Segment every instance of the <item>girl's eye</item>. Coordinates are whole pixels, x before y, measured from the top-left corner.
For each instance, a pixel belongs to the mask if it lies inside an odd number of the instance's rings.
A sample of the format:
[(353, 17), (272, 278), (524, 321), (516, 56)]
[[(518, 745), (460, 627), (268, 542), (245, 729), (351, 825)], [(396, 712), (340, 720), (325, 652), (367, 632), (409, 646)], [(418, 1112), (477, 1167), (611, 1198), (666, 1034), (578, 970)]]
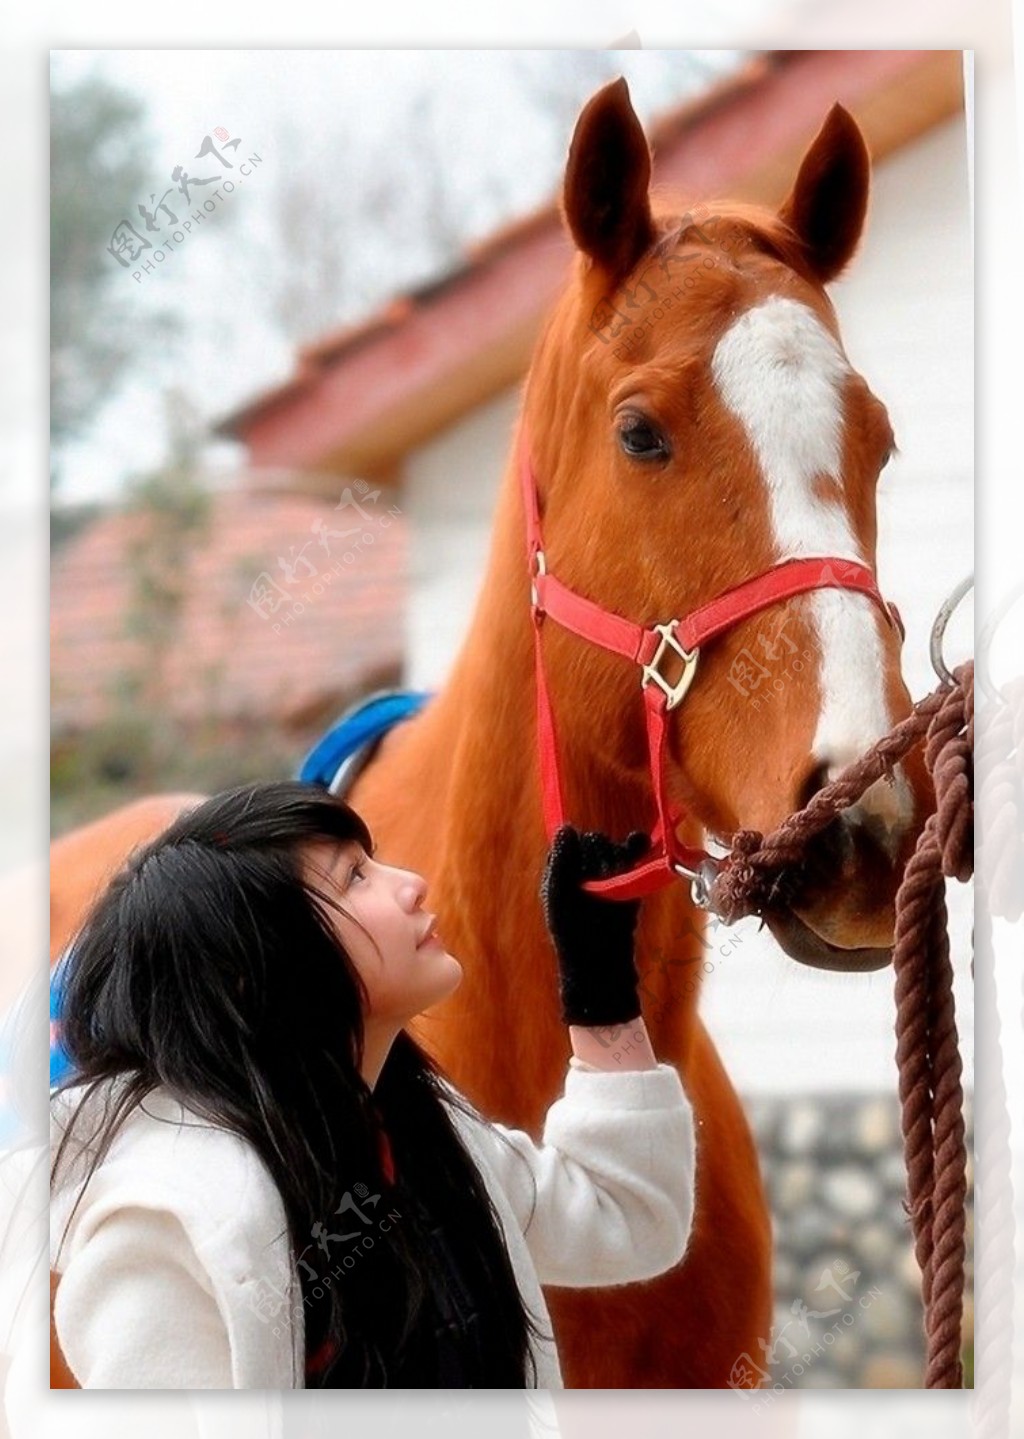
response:
[(365, 879), (362, 864), (354, 866), (350, 873), (350, 883), (354, 882), (357, 876), (360, 880)]
[(667, 458), (669, 453), (668, 441), (658, 427), (644, 417), (637, 415), (632, 415), (625, 418), (618, 428), (618, 438), (621, 450), (629, 457), (644, 460)]

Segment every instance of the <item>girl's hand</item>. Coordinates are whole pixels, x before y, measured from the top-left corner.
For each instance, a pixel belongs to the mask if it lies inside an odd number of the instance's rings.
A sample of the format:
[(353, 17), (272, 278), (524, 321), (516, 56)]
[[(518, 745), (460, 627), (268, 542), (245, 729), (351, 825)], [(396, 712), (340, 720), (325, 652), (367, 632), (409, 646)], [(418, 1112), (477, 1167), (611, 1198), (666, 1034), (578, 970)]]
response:
[(650, 848), (649, 836), (635, 830), (620, 844), (599, 831), (581, 832), (566, 824), (557, 831), (547, 857), (540, 892), (547, 927), (559, 962), (559, 982), (563, 1023), (591, 1027), (623, 1023), (641, 1015), (638, 992), (639, 980), (634, 961), (634, 941), (641, 900), (618, 901), (591, 894), (581, 888), (583, 881), (609, 877), (629, 867)]

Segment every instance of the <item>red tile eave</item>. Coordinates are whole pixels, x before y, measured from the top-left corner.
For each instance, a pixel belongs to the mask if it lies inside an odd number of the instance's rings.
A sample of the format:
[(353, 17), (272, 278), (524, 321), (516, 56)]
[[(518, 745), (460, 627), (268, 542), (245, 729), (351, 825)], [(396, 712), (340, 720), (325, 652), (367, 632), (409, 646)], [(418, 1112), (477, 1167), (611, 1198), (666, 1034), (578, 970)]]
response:
[(252, 412), (240, 432), (254, 465), (289, 464), (300, 468), (315, 465), (375, 420), (401, 407), (440, 375), (471, 363), (476, 354), (502, 339), (513, 321), (543, 308), (553, 298), (564, 279), (571, 249), (556, 217), (518, 246), (467, 272), (461, 283), (433, 303), (413, 308), (401, 324), (319, 372), (280, 403), (273, 403), (264, 413)]
[(356, 322), (347, 325), (299, 348), (297, 353), (299, 369), (314, 368), (333, 359), (335, 354), (373, 338), (376, 334), (403, 322), (411, 311), (413, 301), (411, 293), (396, 296), (384, 304), (382, 308)]
[[(526, 316), (540, 315), (562, 284), (571, 252), (554, 203), (479, 245), (470, 265), (420, 303), (405, 296), (351, 330), (351, 346), (342, 331), (304, 348), (298, 377), (256, 399), (220, 427), (246, 443), (251, 465), (315, 466), (350, 446), (372, 425), (384, 422), (444, 375), (468, 366)], [(860, 102), (920, 64), (930, 51), (787, 51), (784, 57), (758, 57), (711, 96), (683, 107), (654, 128), (654, 181), (696, 197), (719, 195), (808, 138), (837, 98), (855, 112)], [(691, 106), (695, 111), (690, 124), (682, 123)]]

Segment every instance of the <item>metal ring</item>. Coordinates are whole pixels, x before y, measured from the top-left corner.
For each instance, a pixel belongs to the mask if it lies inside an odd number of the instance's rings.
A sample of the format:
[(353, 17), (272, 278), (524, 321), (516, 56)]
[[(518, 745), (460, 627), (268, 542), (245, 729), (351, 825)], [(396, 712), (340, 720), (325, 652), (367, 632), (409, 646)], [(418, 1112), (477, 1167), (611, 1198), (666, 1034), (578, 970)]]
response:
[(940, 607), (932, 628), (930, 640), (930, 655), (933, 668), (939, 679), (948, 684), (954, 683), (954, 677), (945, 665), (942, 648), (945, 632), (952, 614), (969, 591), (973, 588), (974, 578), (972, 572), (957, 585)]
[(681, 864), (673, 863), (672, 867), (682, 878), (691, 880), (690, 891), (692, 901), (699, 908), (707, 911), (710, 907), (711, 890), (719, 871), (719, 864), (709, 856), (700, 863), (696, 871)]
[(536, 610), (539, 606), (539, 600), (536, 579), (546, 574), (546, 558), (543, 549), (537, 549), (533, 554), (531, 562), (536, 567), (531, 572), (531, 607)]

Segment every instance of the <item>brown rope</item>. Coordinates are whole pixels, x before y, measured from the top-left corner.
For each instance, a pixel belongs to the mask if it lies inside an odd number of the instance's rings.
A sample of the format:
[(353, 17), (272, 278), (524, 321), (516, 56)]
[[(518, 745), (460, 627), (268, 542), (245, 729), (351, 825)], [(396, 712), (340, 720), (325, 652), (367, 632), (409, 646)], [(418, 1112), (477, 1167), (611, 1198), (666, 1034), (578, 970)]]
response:
[(807, 843), (884, 775), (891, 777), (895, 764), (924, 738), (925, 762), (934, 783), (936, 803), (908, 863), (896, 899), (896, 930), (894, 952), (897, 1058), (910, 1218), (922, 1277), (927, 1357), (925, 1387), (963, 1387), (960, 1353), (964, 1285), (966, 1169), (961, 1075), (945, 902), (945, 878), (967, 881), (973, 873), (973, 661), (954, 670), (953, 684), (943, 684), (917, 704), (910, 716), (767, 837), (750, 830), (734, 835), (731, 852), (711, 887), (710, 907), (728, 922), (780, 906), (808, 876)]
[(910, 1213), (918, 1262), (922, 1268), (927, 1348), (925, 1387), (958, 1388), (964, 1384), (960, 1356), (964, 1283), (966, 1172), (960, 1054), (956, 1027), (945, 896), (945, 877), (967, 881), (973, 872), (973, 663), (959, 668), (928, 728), (924, 756), (935, 785), (936, 809), (924, 828), (897, 895), (895, 948), (897, 1057)]

